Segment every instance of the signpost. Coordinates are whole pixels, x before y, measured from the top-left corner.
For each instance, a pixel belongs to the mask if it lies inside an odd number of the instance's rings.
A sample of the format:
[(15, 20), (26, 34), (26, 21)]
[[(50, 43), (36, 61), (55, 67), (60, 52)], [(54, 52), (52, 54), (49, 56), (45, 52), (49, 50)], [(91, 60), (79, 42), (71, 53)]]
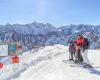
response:
[(9, 53), (8, 48), (8, 44), (0, 44), (0, 57), (4, 57), (8, 56)]
[[(4, 57), (8, 56), (9, 52), (9, 47), (7, 43), (0, 43), (0, 57)], [(4, 64), (1, 62), (0, 63), (0, 69), (2, 69)]]
[[(21, 62), (20, 61), (20, 59), (18, 55), (22, 54), (23, 49), (22, 48), (22, 44), (19, 42), (14, 42), (10, 43), (0, 43), (0, 57), (2, 58), (7, 56), (11, 56), (12, 58), (12, 62), (13, 64)], [(0, 62), (0, 68), (4, 67), (3, 66), (3, 63)]]

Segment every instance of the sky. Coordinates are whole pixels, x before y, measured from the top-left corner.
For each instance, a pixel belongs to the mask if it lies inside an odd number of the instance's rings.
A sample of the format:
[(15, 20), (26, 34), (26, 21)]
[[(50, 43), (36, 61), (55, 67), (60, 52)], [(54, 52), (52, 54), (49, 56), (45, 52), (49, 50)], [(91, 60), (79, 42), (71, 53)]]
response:
[(25, 24), (30, 23), (36, 21), (36, 22), (45, 23), (49, 23), (55, 26), (56, 27), (72, 24), (87, 24), (96, 25), (100, 25), (100, 0), (0, 0), (0, 24), (3, 25), (8, 23), (15, 24)]

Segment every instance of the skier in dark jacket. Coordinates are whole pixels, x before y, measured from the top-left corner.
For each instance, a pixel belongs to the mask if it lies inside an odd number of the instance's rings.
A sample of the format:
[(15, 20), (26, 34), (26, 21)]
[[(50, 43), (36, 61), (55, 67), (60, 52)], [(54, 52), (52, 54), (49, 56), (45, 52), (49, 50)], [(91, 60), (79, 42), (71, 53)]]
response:
[(75, 42), (71, 41), (69, 47), (69, 51), (70, 55), (69, 56), (69, 60), (75, 60), (73, 59), (75, 56), (76, 48), (74, 43)]
[(84, 67), (92, 67), (87, 55), (88, 55), (88, 50), (90, 47), (90, 43), (88, 39), (86, 38), (84, 38), (84, 42), (85, 42), (82, 46), (82, 50), (81, 51), (83, 59), (84, 65), (85, 63)]
[(88, 39), (89, 38), (84, 38), (84, 42), (86, 42), (82, 45), (83, 49), (83, 52), (86, 50), (90, 48), (90, 43)]

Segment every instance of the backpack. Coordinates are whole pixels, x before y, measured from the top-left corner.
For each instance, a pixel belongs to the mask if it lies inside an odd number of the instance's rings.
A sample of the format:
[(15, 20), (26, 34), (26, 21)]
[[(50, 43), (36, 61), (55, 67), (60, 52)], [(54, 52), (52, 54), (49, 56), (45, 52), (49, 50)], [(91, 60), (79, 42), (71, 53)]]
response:
[(88, 49), (90, 47), (90, 43), (88, 39), (86, 38), (84, 38), (84, 43), (83, 47), (84, 49)]

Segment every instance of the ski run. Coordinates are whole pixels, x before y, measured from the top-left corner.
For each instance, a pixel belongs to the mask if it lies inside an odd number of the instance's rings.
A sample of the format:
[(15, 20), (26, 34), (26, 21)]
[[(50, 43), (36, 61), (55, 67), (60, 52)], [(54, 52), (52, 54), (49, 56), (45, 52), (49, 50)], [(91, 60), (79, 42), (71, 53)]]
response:
[[(59, 45), (49, 46), (43, 47), (39, 49), (35, 49), (30, 51), (25, 52), (21, 55), (20, 56), (20, 63), (18, 64), (12, 64), (10, 57), (5, 58), (1, 61), (6, 65), (0, 71), (0, 80), (100, 80), (100, 51), (98, 50), (89, 50), (89, 52), (88, 56), (91, 63), (93, 67), (94, 68), (84, 68), (75, 64), (68, 62), (66, 60), (68, 60), (69, 56), (68, 47), (61, 45), (57, 44)], [(73, 66), (73, 67), (71, 66), (72, 64)], [(63, 62), (65, 61), (66, 61), (67, 62)]]

